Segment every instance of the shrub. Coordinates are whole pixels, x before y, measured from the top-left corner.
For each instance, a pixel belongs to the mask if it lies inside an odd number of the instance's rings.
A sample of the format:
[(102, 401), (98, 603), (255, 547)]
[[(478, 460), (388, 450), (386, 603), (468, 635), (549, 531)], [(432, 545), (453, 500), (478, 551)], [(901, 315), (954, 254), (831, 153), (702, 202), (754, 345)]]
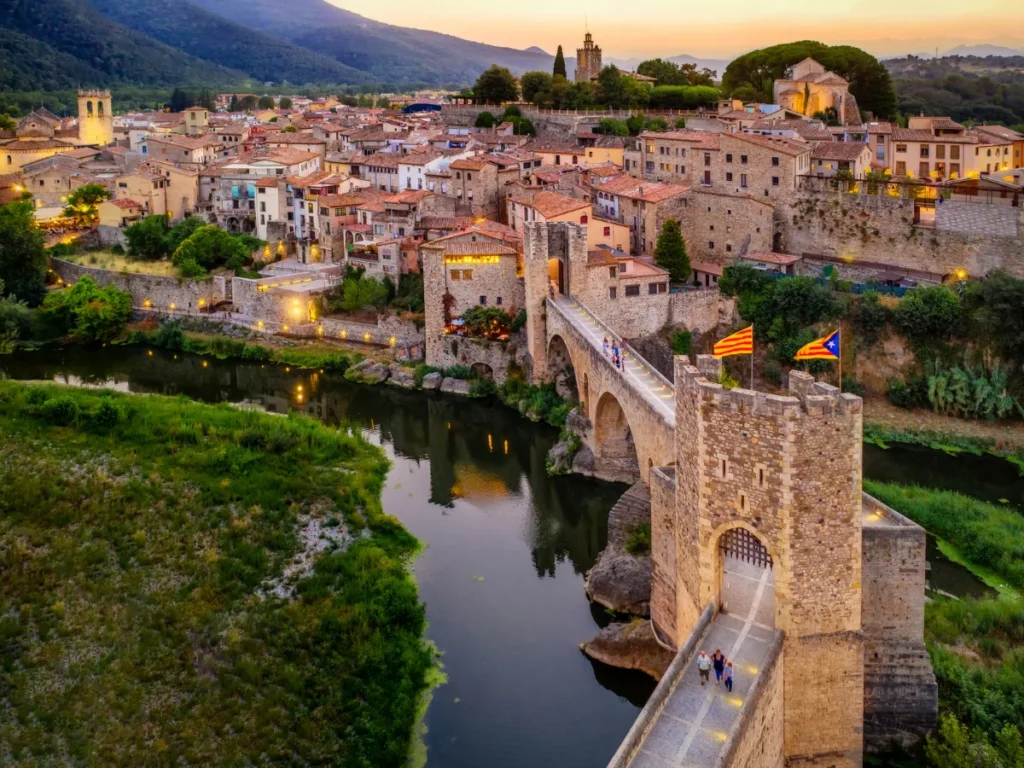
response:
[(40, 319), (52, 328), (55, 333), (60, 335), (67, 334), (80, 341), (93, 342), (107, 341), (118, 334), (131, 315), (131, 294), (111, 284), (101, 288), (86, 275), (69, 288), (47, 294), (40, 312)]
[(463, 365), (454, 365), (441, 370), (444, 376), (444, 377), (465, 380), (470, 379), (474, 377), (473, 371), (470, 367)]
[(915, 377), (909, 382), (896, 377), (889, 380), (887, 395), (890, 402), (897, 407), (910, 409), (928, 404), (927, 393), (927, 381), (922, 377)]
[(683, 328), (675, 331), (672, 336), (671, 341), (671, 348), (674, 355), (687, 355), (691, 352), (692, 338), (692, 333), (687, 329)]
[(525, 308), (521, 308), (517, 313), (509, 326), (509, 332), (514, 333), (524, 328), (527, 320), (527, 313)]
[(625, 548), (628, 553), (635, 556), (645, 556), (650, 554), (651, 548), (651, 525), (643, 522), (632, 527), (627, 536), (625, 543)]
[(423, 384), (423, 380), (428, 374), (437, 372), (441, 369), (436, 368), (436, 367), (424, 364), (420, 364), (415, 367), (414, 372), (414, 379), (416, 388), (421, 388)]
[(1015, 414), (1024, 415), (1024, 411), (1019, 402), (1007, 392), (1008, 378), (997, 362), (988, 374), (982, 369), (972, 369), (966, 362), (962, 365), (943, 370), (938, 363), (932, 363), (927, 379), (927, 398), (934, 411), (961, 418), (1005, 419)]
[(124, 412), (122, 408), (111, 400), (104, 398), (90, 415), (90, 420), (93, 425), (102, 429), (109, 429), (117, 425), (124, 417)]
[(890, 314), (889, 309), (879, 301), (879, 294), (875, 291), (868, 291), (862, 295), (861, 300), (854, 305), (853, 322), (858, 338), (869, 346), (877, 340), (881, 331), (889, 320)]
[(79, 413), (78, 403), (70, 397), (66, 396), (60, 396), (55, 398), (47, 400), (41, 405), (41, 411), (44, 417), (49, 421), (60, 426), (68, 426), (73, 424), (77, 421)]
[(911, 289), (903, 298), (894, 313), (893, 320), (896, 327), (903, 335), (912, 341), (922, 343), (947, 340), (960, 330), (963, 318), (961, 300), (957, 294), (942, 286), (919, 286)]

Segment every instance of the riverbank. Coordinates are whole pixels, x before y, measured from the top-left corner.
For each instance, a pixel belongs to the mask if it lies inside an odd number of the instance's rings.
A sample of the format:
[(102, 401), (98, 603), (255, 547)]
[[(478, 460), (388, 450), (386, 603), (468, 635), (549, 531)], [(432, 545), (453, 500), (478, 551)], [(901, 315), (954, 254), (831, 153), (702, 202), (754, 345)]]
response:
[(407, 567), (419, 544), (396, 519), (382, 513), (380, 495), (388, 464), (381, 451), (359, 437), (293, 414), (285, 419), (179, 399), (2, 382), (0, 388), (0, 477), (5, 489), (0, 502), (5, 577), (0, 583), (6, 712), (0, 735), (16, 765), (46, 754), (114, 766), (137, 765), (140, 753), (171, 763), (261, 762), (271, 756), (306, 762), (405, 766), (434, 655), (423, 641), (426, 617)]

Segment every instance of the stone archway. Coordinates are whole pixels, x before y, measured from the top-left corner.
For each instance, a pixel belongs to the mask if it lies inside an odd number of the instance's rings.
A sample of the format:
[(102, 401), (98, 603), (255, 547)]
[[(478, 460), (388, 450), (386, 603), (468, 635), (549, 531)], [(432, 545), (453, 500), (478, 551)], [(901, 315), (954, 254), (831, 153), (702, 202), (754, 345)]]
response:
[(565, 262), (559, 258), (549, 258), (547, 264), (548, 286), (552, 286), (557, 294), (563, 295), (567, 295), (566, 285)]
[(548, 344), (548, 370), (557, 392), (561, 397), (578, 398), (577, 383), (574, 365), (567, 346), (563, 338), (558, 335), (553, 335)]
[(601, 476), (610, 479), (614, 478), (629, 482), (633, 482), (640, 477), (639, 465), (634, 437), (625, 413), (617, 399), (608, 391), (601, 395), (596, 405), (593, 418), (595, 467)]
[(759, 626), (770, 629), (775, 628), (775, 562), (765, 545), (757, 535), (746, 527), (737, 526), (726, 529), (719, 537), (714, 552), (718, 566), (719, 580), (718, 606), (721, 612), (745, 621), (749, 619)]
[(474, 377), (480, 379), (488, 381), (492, 381), (494, 376), (492, 367), (486, 363), (478, 362), (472, 365), (471, 368)]

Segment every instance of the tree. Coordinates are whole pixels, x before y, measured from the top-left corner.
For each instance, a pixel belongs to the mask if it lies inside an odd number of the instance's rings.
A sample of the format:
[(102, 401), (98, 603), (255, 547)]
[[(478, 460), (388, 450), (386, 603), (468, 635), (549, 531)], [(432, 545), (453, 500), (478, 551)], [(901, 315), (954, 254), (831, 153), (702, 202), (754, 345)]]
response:
[(215, 225), (206, 225), (195, 230), (172, 254), (172, 264), (191, 272), (188, 277), (203, 277), (192, 267), (193, 263), (206, 272), (223, 266), (236, 271), (244, 266), (251, 257), (251, 251), (237, 238)]
[(663, 132), (668, 130), (668, 123), (664, 118), (656, 117), (646, 121), (644, 129), (646, 131)]
[(651, 108), (689, 109), (715, 104), (720, 97), (720, 93), (716, 88), (705, 86), (677, 85), (659, 85), (651, 91), (650, 104)]
[(73, 286), (47, 295), (40, 311), (41, 320), (62, 335), (67, 334), (78, 340), (89, 342), (107, 341), (114, 337), (129, 319), (131, 312), (131, 294), (111, 284), (101, 288), (88, 275), (78, 280)]
[(657, 85), (684, 85), (688, 82), (685, 75), (677, 64), (658, 58), (642, 62), (637, 66), (636, 73), (655, 78)]
[(274, 108), (275, 104), (275, 99), (271, 96), (267, 95), (259, 98), (257, 105), (260, 109), (270, 109)]
[(229, 109), (230, 112), (236, 112), (240, 111), (239, 100), (237, 94), (232, 94)]
[(111, 193), (102, 185), (93, 183), (84, 185), (74, 190), (68, 195), (63, 214), (66, 218), (73, 219), (80, 225), (87, 226), (94, 224), (98, 218), (97, 208), (100, 202), (111, 198)]
[(514, 135), (523, 135), (536, 136), (536, 131), (534, 125), (529, 119), (520, 117), (512, 117), (507, 120), (512, 123)]
[(8, 113), (0, 113), (0, 130), (5, 131), (14, 131), (16, 128), (16, 122)]
[(168, 238), (169, 230), (168, 219), (167, 215), (150, 215), (130, 226), (125, 231), (125, 237), (127, 241), (129, 255), (136, 259), (153, 260), (164, 258), (173, 251), (169, 248)]
[(819, 120), (827, 126), (839, 126), (842, 124), (836, 108), (833, 106), (828, 106), (823, 110), (816, 112), (812, 115), (813, 118)]
[(289, 97), (281, 97), (278, 103), (279, 107), (283, 110), (287, 110), (291, 109), (293, 105), (293, 100)]
[(284, 127), (281, 131), (283, 133), (298, 133), (296, 126), (292, 125), (289, 125)]
[(172, 93), (168, 105), (169, 110), (174, 113), (179, 113), (184, 111), (193, 105), (193, 98), (189, 93), (180, 88), (175, 88)]
[(686, 117), (680, 117), (675, 120), (674, 127), (677, 129), (685, 129), (686, 125)]
[(13, 352), (18, 339), (28, 335), (31, 331), (32, 321), (32, 314), (25, 303), (17, 300), (13, 295), (6, 296), (4, 283), (0, 279), (0, 355)]
[(530, 71), (524, 73), (521, 77), (522, 100), (532, 103), (537, 103), (539, 94), (550, 94), (553, 77), (546, 72), (534, 71)]
[(342, 287), (342, 299), (341, 306), (345, 311), (353, 312), (366, 307), (381, 307), (387, 302), (387, 287), (378, 280), (361, 276), (356, 277), (350, 276), (344, 279)]
[(488, 103), (500, 104), (505, 102), (516, 101), (519, 95), (518, 83), (508, 68), (494, 64), (478, 77), (473, 89), (475, 97), (479, 100)]
[(475, 128), (490, 129), (496, 125), (496, 120), (493, 114), (489, 111), (485, 110), (478, 114), (474, 123)]
[(45, 293), (45, 279), (47, 267), (47, 258), (44, 247), (44, 237), (34, 224), (34, 207), (30, 201), (18, 201), (0, 207), (0, 278), (9, 294), (18, 300), (34, 306), (41, 302)]
[(563, 53), (562, 46), (558, 45), (554, 61), (553, 72), (553, 76), (559, 76), (567, 79), (567, 71)]
[(606, 118), (599, 121), (596, 132), (600, 134), (614, 136), (629, 136), (629, 129), (625, 122), (610, 118)]
[(650, 104), (652, 89), (650, 85), (628, 76), (622, 76), (622, 105), (629, 108), (641, 108), (646, 107)]
[(896, 327), (905, 337), (920, 342), (947, 340), (961, 329), (963, 316), (961, 300), (957, 294), (943, 286), (918, 286), (911, 289), (901, 300), (894, 313), (893, 319)]
[(679, 223), (675, 218), (669, 218), (664, 223), (658, 237), (654, 255), (655, 263), (669, 271), (670, 279), (674, 282), (683, 282), (689, 280), (692, 271)]
[(984, 281), (971, 284), (966, 299), (979, 331), (992, 342), (1000, 354), (1019, 363), (1024, 362), (1024, 279), (1015, 278), (1004, 271), (999, 270), (989, 273)]
[(257, 97), (254, 95), (246, 95), (238, 101), (238, 108), (242, 111), (248, 111), (254, 109), (257, 103)]
[(646, 123), (646, 117), (641, 113), (632, 115), (625, 121), (630, 136), (638, 136), (643, 130)]
[(601, 104), (613, 109), (620, 109), (625, 103), (625, 90), (624, 79), (616, 65), (608, 65), (601, 69), (597, 81), (598, 98)]
[(391, 104), (390, 97), (386, 96), (381, 96), (376, 99), (375, 106), (379, 108), (389, 108)]
[(209, 224), (201, 217), (197, 216), (190, 216), (180, 221), (172, 227), (167, 233), (167, 253), (173, 254), (181, 244), (183, 242), (199, 229)]

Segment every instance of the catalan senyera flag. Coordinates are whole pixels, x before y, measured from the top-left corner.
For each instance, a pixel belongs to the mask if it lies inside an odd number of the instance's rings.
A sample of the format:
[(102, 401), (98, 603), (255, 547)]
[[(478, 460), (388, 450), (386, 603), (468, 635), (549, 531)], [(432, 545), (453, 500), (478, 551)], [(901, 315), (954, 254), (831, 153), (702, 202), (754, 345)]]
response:
[(808, 360), (836, 360), (840, 359), (841, 344), (840, 339), (840, 331), (837, 330), (828, 335), (811, 342), (799, 349), (795, 356), (795, 361)]
[(721, 340), (714, 345), (713, 351), (714, 357), (722, 357), (736, 355), (753, 354), (753, 326), (751, 325)]

